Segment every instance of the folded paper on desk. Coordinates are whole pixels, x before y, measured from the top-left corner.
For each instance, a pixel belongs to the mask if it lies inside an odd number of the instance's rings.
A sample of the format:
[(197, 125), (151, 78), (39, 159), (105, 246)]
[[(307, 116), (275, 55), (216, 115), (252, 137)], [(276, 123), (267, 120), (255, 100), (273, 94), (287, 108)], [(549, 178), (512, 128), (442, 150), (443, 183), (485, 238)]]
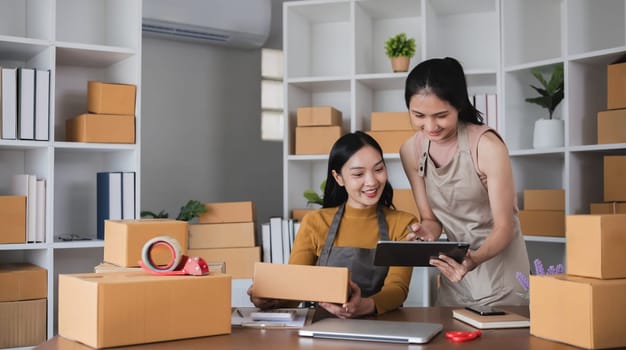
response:
[(304, 326), (310, 309), (306, 308), (292, 308), (276, 309), (274, 310), (294, 311), (295, 314), (292, 320), (277, 320), (273, 321), (267, 320), (253, 320), (252, 313), (260, 311), (260, 309), (253, 307), (239, 307), (237, 308), (233, 308), (231, 316), (231, 324), (234, 326), (255, 327), (260, 328), (300, 328)]
[(529, 318), (518, 314), (508, 312), (504, 315), (493, 315), (483, 316), (466, 309), (455, 309), (453, 312), (453, 318), (454, 318), (469, 324), (479, 329), (513, 328), (523, 328), (531, 326)]

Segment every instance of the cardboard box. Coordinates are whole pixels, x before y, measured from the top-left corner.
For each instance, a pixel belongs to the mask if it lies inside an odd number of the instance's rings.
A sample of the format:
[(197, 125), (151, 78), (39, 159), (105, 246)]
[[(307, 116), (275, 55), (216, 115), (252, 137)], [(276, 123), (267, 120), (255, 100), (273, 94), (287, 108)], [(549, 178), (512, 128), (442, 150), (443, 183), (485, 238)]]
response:
[(255, 221), (255, 204), (251, 201), (243, 201), (239, 202), (228, 202), (206, 203), (205, 204), (207, 211), (198, 217), (198, 223), (203, 224), (228, 223), (241, 222), (251, 222)]
[(292, 209), (292, 219), (298, 221), (302, 221), (305, 215), (311, 212), (318, 210), (319, 209)]
[(349, 292), (349, 270), (345, 267), (329, 267), (305, 265), (275, 264), (258, 262), (254, 266), (253, 295), (259, 297), (304, 301), (327, 302), (343, 304), (348, 300)]
[(607, 66), (607, 109), (617, 109), (626, 108), (626, 56), (621, 58), (615, 63)]
[(408, 111), (401, 112), (372, 112), (370, 116), (370, 129), (373, 131), (380, 131), (409, 130), (415, 133), (413, 129)]
[(20, 301), (25, 300), (43, 299), (47, 298), (47, 270), (38, 266), (28, 263), (16, 263), (14, 264), (6, 264), (0, 265), (0, 302)]
[(568, 274), (605, 279), (626, 278), (626, 233), (624, 229), (626, 225), (626, 214), (609, 215), (568, 215), (566, 219), (567, 224), (566, 242), (566, 270)]
[(89, 81), (87, 86), (88, 92), (87, 110), (92, 113), (103, 114), (126, 115), (135, 115), (136, 86), (131, 84), (108, 83), (96, 81)]
[(604, 156), (604, 172), (603, 176), (604, 186), (604, 197), (603, 201), (607, 202), (618, 201), (626, 201), (626, 182), (623, 181), (626, 177), (626, 156), (621, 156), (617, 155), (615, 156)]
[(232, 275), (232, 278), (252, 278), (254, 274), (254, 264), (260, 261), (261, 251), (260, 247), (256, 246), (256, 247), (232, 248), (218, 248), (196, 249), (188, 249), (188, 256), (199, 256), (208, 261), (225, 261), (226, 273)]
[(94, 114), (82, 114), (66, 121), (66, 141), (97, 143), (110, 143), (135, 144), (135, 119), (133, 115), (116, 115)]
[(4, 195), (0, 197), (0, 244), (17, 243), (26, 243), (26, 196), (10, 196)]
[(602, 111), (597, 113), (597, 143), (601, 144), (622, 143), (626, 142), (626, 109), (614, 110)]
[(229, 334), (231, 330), (231, 277), (225, 274), (213, 273), (203, 276), (178, 275), (174, 276), (158, 276), (141, 271), (98, 274), (81, 274), (59, 275), (58, 332), (61, 336), (96, 348), (120, 346), (222, 334)]
[(300, 155), (319, 154), (328, 155), (333, 145), (341, 136), (345, 134), (341, 126), (317, 126), (315, 127), (296, 127), (295, 134), (295, 154)]
[(382, 149), (384, 153), (399, 153), (400, 147), (406, 140), (414, 135), (416, 131), (411, 130), (407, 131), (370, 131), (366, 132), (371, 136), (378, 142)]
[(393, 203), (396, 209), (407, 212), (413, 214), (419, 221), (421, 218), (411, 189), (393, 189)]
[(565, 211), (533, 210), (519, 210), (519, 217), (521, 228), (523, 235), (535, 235), (544, 236), (565, 237)]
[(526, 210), (552, 210), (565, 211), (565, 191), (562, 189), (548, 189), (538, 190), (528, 189), (523, 191), (523, 198), (524, 204), (523, 208)]
[(342, 126), (342, 112), (331, 106), (317, 106), (315, 107), (301, 107), (297, 109), (297, 126)]
[(246, 222), (242, 223), (201, 224), (189, 225), (189, 249), (200, 248), (223, 248), (246, 247), (255, 247), (255, 231), (254, 222)]
[[(176, 239), (180, 243), (183, 255), (187, 253), (187, 248), (188, 231), (187, 222), (168, 219), (143, 219), (139, 220), (105, 220), (105, 227), (104, 254), (104, 261), (120, 266), (127, 267), (134, 267), (139, 266), (138, 262), (142, 259), (142, 250), (144, 245), (151, 239), (160, 236), (170, 236)], [(151, 256), (155, 264), (160, 265), (164, 265), (171, 261), (172, 256), (169, 250), (163, 246), (155, 246), (151, 251)]]
[(47, 329), (47, 299), (37, 299), (35, 300), (4, 302), (0, 302), (0, 348), (12, 348), (38, 346), (47, 339), (46, 333)]
[(626, 333), (623, 328), (626, 323), (626, 279), (612, 280), (603, 280), (565, 275), (530, 275), (530, 334), (536, 336), (585, 348), (594, 349), (620, 347), (626, 346)]
[(590, 214), (600, 215), (601, 214), (626, 214), (626, 202), (610, 202), (606, 203), (590, 203)]

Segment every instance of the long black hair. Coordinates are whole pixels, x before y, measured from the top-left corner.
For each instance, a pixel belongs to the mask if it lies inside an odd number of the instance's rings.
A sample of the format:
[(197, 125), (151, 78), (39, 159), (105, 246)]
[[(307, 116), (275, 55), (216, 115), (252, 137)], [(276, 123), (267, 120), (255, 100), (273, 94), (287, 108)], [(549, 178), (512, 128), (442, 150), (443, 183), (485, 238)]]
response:
[(449, 102), (458, 112), (459, 120), (479, 125), (484, 123), (484, 119), (480, 112), (474, 107), (469, 98), (465, 75), (462, 66), (456, 59), (449, 57), (443, 58), (434, 58), (422, 62), (412, 69), (406, 80), (405, 89), (405, 100), (407, 108), (409, 108), (410, 101), (413, 96), (420, 93), (431, 93), (435, 95), (440, 99)]
[[(339, 174), (343, 166), (357, 151), (366, 146), (371, 146), (379, 152), (382, 158), (384, 153), (376, 140), (369, 135), (361, 131), (345, 134), (337, 140), (330, 151), (325, 189), (324, 188), (323, 207), (325, 208), (338, 206), (347, 201), (348, 195), (344, 187), (339, 185), (336, 181), (332, 173), (333, 170)], [(387, 180), (381, 196), (379, 200), (379, 204), (392, 208), (393, 190), (389, 181)]]

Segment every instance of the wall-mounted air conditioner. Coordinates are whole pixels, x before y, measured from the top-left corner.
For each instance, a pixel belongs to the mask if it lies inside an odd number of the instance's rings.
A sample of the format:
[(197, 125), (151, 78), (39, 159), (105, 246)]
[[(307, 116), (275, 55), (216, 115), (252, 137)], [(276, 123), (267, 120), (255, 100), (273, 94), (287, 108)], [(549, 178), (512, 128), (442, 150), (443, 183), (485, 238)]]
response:
[(143, 2), (143, 13), (142, 30), (145, 35), (165, 37), (178, 40), (188, 40), (199, 42), (245, 48), (261, 48), (269, 35), (271, 20), (271, 0), (148, 0)]

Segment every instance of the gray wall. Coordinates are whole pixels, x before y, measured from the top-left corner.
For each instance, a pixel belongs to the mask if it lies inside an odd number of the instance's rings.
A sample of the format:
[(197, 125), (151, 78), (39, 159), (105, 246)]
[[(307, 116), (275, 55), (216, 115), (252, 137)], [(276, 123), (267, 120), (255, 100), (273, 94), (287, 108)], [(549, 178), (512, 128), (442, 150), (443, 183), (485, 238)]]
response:
[[(153, 38), (144, 36), (142, 56), (142, 108), (141, 137), (142, 141), (141, 210), (159, 211), (163, 209), (173, 218), (188, 199), (195, 199), (206, 202), (251, 200), (256, 203), (258, 225), (273, 216), (282, 214), (282, 143), (261, 141), (260, 133), (260, 49), (250, 50), (207, 45)], [(282, 1), (273, 1), (280, 12), (273, 12), (274, 21), (268, 44), (280, 49), (282, 45)]]

